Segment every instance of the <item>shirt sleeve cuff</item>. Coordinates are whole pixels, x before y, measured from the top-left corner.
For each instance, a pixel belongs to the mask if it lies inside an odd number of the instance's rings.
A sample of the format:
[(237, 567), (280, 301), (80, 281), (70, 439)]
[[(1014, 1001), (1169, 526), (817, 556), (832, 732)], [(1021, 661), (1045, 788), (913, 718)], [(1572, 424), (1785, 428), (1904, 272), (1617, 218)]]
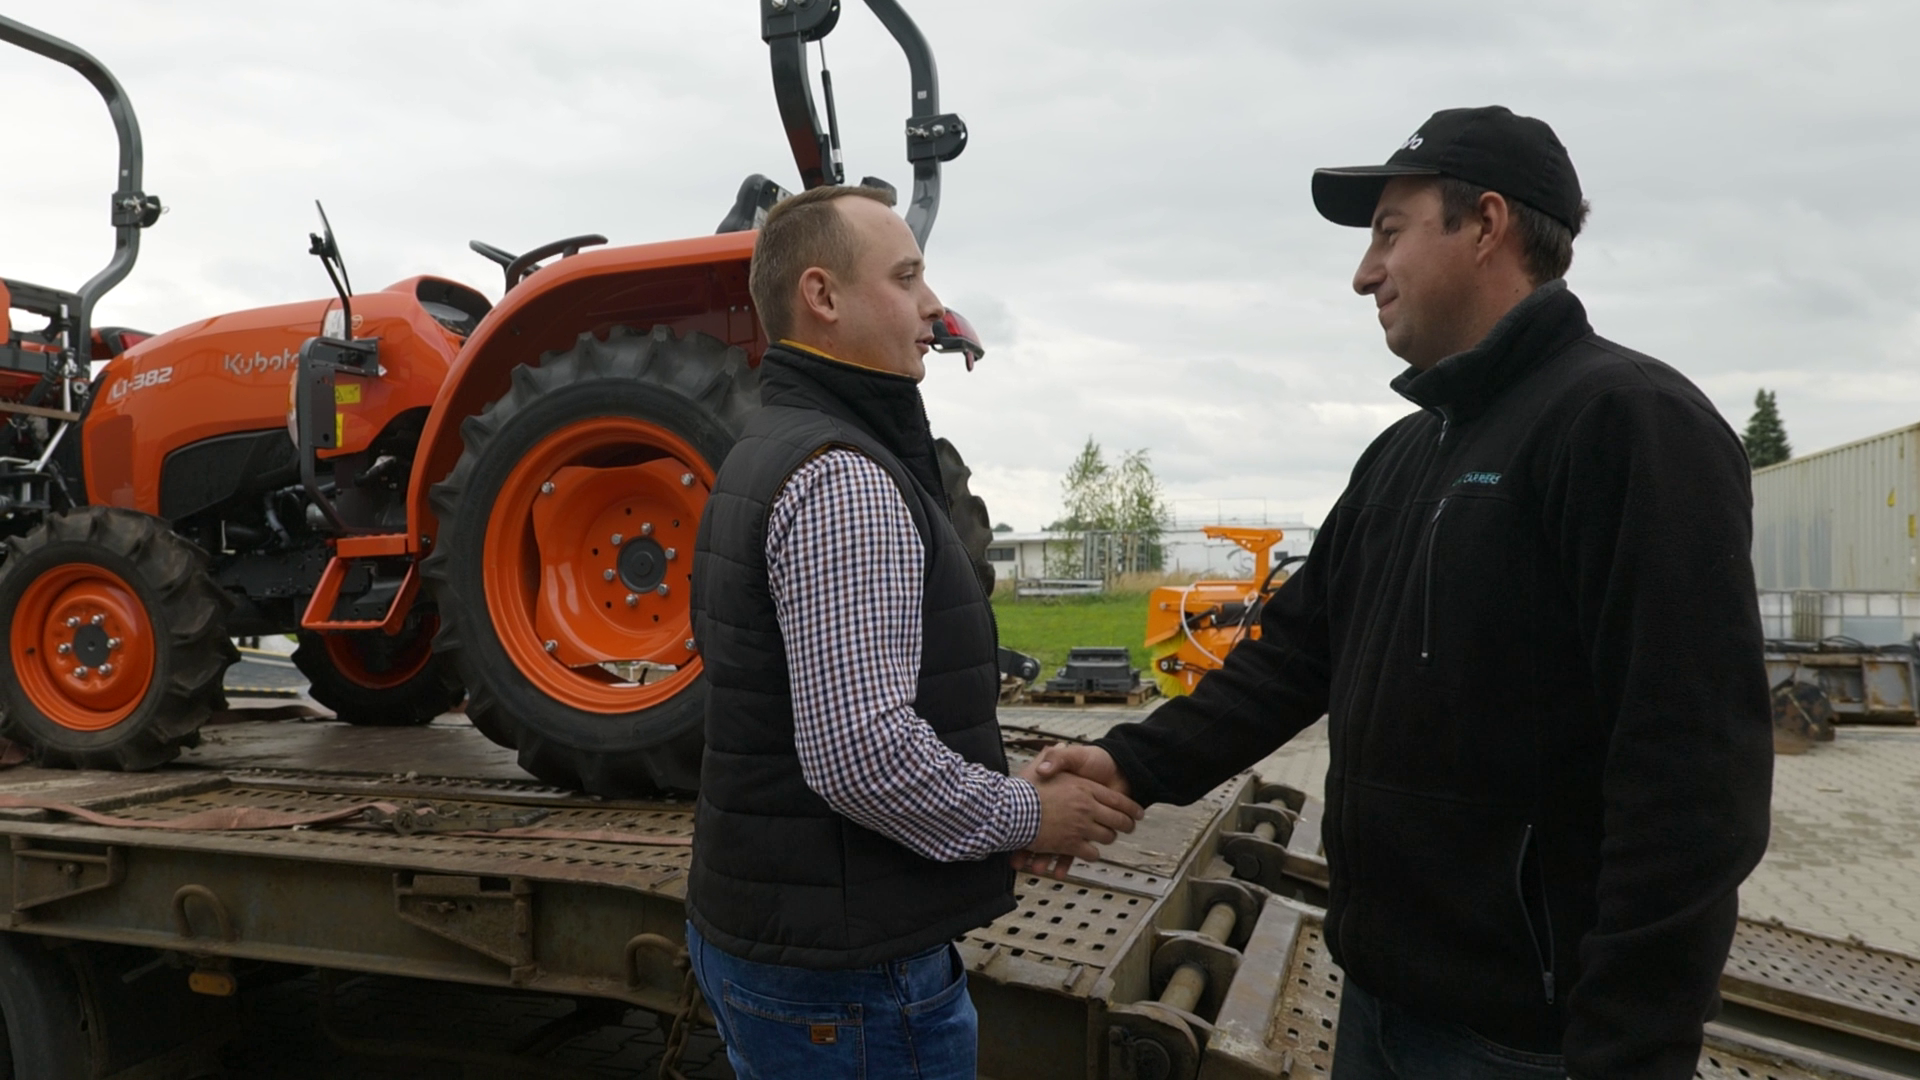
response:
[(1014, 851), (1029, 847), (1037, 840), (1041, 822), (1041, 805), (1037, 791), (1029, 781), (1013, 776), (1006, 784), (1003, 810), (1006, 827), (999, 850)]

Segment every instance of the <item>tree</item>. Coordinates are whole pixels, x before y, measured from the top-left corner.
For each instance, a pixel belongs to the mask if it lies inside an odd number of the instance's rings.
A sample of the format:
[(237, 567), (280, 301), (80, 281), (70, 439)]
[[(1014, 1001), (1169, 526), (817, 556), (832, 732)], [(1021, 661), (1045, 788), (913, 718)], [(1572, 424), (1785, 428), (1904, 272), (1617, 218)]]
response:
[(1100, 445), (1090, 436), (1062, 480), (1063, 515), (1049, 528), (1077, 535), (1082, 543), (1054, 545), (1057, 550), (1048, 552), (1051, 576), (1074, 577), (1087, 572), (1089, 560), (1100, 573), (1140, 571), (1159, 565), (1160, 556), (1159, 538), (1170, 515), (1163, 497), (1163, 490), (1151, 468), (1150, 451), (1142, 449), (1125, 452), (1117, 466), (1109, 464)]
[(1090, 436), (1076, 459), (1069, 467), (1062, 483), (1063, 517), (1056, 525), (1066, 531), (1078, 532), (1112, 527), (1108, 515), (1108, 490), (1111, 471), (1098, 444)]
[(1776, 395), (1771, 391), (1762, 389), (1756, 393), (1755, 409), (1742, 437), (1752, 468), (1759, 469), (1788, 460), (1792, 454), (1786, 431), (1777, 407)]

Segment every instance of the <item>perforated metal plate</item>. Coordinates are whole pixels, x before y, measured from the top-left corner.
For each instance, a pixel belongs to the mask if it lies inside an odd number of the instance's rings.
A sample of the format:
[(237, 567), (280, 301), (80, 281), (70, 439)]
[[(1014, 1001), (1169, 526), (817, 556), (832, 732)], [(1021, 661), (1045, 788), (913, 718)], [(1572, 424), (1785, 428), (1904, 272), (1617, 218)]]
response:
[(1285, 1051), (1291, 1059), (1293, 1077), (1324, 1077), (1330, 1075), (1343, 974), (1327, 953), (1320, 919), (1305, 919), (1302, 923), (1268, 1042), (1275, 1049)]
[(1017, 910), (967, 935), (961, 946), (970, 968), (983, 968), (1000, 954), (1060, 968), (1064, 987), (1079, 978), (1072, 970), (1103, 971), (1118, 959), (1120, 943), (1153, 911), (1153, 899), (1071, 882), (1063, 882), (1027, 875), (1016, 882)]
[(1920, 1050), (1920, 960), (1853, 942), (1840, 941), (1787, 927), (1741, 921), (1720, 987), (1726, 999), (1908, 1048)]
[[(1293, 1078), (1324, 1078), (1331, 1075), (1340, 1000), (1344, 981), (1343, 974), (1327, 953), (1319, 917), (1304, 917), (1267, 1041), (1270, 1048), (1285, 1053), (1282, 1075)], [(1815, 1068), (1788, 1060), (1793, 1054), (1769, 1054), (1759, 1047), (1732, 1044), (1724, 1037), (1712, 1040), (1702, 1053), (1695, 1075), (1698, 1080), (1832, 1080), (1836, 1077), (1885, 1075), (1828, 1058), (1825, 1067)]]
[(1817, 1074), (1796, 1066), (1765, 1062), (1756, 1057), (1744, 1055), (1717, 1048), (1709, 1048), (1703, 1051), (1695, 1076), (1699, 1080), (1825, 1080)]
[[(691, 852), (688, 847), (547, 838), (471, 837), (429, 833), (408, 837), (367, 826), (348, 825), (305, 829), (215, 833), (138, 831), (142, 844), (208, 848), (264, 854), (509, 876), (616, 884), (653, 891), (669, 885), (674, 896), (682, 887)], [(254, 807), (298, 813), (320, 813), (370, 799), (366, 792), (320, 792), (239, 785), (120, 805), (113, 813), (138, 820), (163, 821), (217, 808)], [(540, 805), (548, 814), (535, 827), (562, 831), (609, 830), (656, 836), (689, 836), (693, 830), (693, 812), (684, 804), (661, 802), (641, 809)], [(456, 809), (469, 816), (476, 811), (518, 807), (510, 801), (436, 798), (431, 801), (442, 813)], [(126, 833), (132, 831), (73, 825), (75, 832)]]
[(551, 801), (617, 806), (630, 805), (626, 802), (594, 799), (575, 790), (528, 780), (400, 773), (362, 776), (336, 772), (263, 768), (242, 768), (223, 771), (232, 781), (250, 786), (364, 793), (370, 795), (418, 796), (424, 798), (436, 798), (451, 794), (464, 794), (472, 797)]

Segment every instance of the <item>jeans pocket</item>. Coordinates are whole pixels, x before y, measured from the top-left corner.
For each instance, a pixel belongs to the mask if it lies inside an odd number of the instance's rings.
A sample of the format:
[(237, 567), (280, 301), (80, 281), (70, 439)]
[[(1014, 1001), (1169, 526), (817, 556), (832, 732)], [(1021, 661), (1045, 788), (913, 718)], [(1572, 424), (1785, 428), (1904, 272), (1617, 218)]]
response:
[(978, 1015), (967, 991), (966, 971), (957, 949), (949, 944), (944, 958), (949, 966), (950, 978), (929, 996), (905, 1003), (902, 1007), (920, 1080), (971, 1080), (976, 1074), (978, 1050)]
[(823, 1080), (865, 1080), (865, 1063), (862, 1006), (856, 1003), (806, 1003), (786, 1001), (753, 992), (729, 980), (722, 980), (722, 994), (731, 1048), (749, 1065), (756, 1080), (780, 1080), (787, 1077), (805, 1077)]
[(1463, 1026), (1462, 1031), (1487, 1067), (1485, 1074), (1491, 1080), (1563, 1080), (1566, 1075), (1563, 1055), (1527, 1051), (1501, 1045)]

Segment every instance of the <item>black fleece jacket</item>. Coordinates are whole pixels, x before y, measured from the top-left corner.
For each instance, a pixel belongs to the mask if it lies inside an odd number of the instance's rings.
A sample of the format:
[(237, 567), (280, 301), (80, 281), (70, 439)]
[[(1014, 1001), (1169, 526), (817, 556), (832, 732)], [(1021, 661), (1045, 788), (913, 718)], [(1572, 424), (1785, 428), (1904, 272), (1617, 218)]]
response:
[(1327, 714), (1331, 749), (1324, 837), (1332, 876), (1327, 941), (1349, 977), (1376, 995), (1518, 1049), (1562, 1053), (1575, 1080), (1692, 1077), (1736, 921), (1737, 887), (1766, 849), (1772, 762), (1770, 712), (1752, 567), (1749, 468), (1741, 444), (1698, 389), (1668, 366), (1594, 335), (1579, 301), (1556, 280), (1523, 301), (1477, 347), (1393, 384), (1423, 409), (1391, 426), (1365, 453), (1301, 568), (1264, 609), (1261, 639), (1243, 643), (1190, 695), (1102, 739), (1142, 802), (1190, 802)]

